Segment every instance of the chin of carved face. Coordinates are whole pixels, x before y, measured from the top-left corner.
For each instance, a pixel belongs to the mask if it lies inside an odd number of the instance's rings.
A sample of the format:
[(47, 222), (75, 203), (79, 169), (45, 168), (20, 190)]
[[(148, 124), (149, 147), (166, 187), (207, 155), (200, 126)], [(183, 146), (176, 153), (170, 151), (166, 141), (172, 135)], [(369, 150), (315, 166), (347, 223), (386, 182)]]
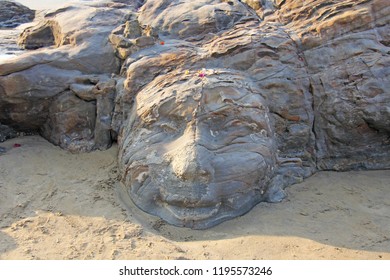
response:
[(120, 156), (124, 179), (129, 195), (136, 205), (146, 212), (156, 215), (174, 225), (196, 228), (207, 228), (233, 217), (239, 216), (248, 211), (260, 201), (264, 200), (267, 184), (272, 177), (275, 164), (274, 147), (267, 111), (262, 98), (258, 95), (224, 85), (201, 89), (198, 95), (192, 92), (179, 94), (171, 89), (172, 94), (148, 104), (142, 103), (142, 95), (137, 99), (136, 106), (137, 110), (131, 127), (127, 130), (127, 135), (120, 141), (123, 148)]

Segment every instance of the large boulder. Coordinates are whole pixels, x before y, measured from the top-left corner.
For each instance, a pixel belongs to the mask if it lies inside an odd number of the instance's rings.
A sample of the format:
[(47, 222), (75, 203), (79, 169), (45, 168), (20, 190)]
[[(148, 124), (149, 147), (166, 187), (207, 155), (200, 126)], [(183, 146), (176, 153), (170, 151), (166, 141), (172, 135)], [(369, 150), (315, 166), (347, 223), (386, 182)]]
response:
[[(74, 151), (89, 151), (95, 149), (104, 149), (110, 146), (112, 142), (110, 127), (111, 117), (115, 92), (115, 81), (111, 80), (111, 75), (119, 71), (120, 61), (115, 55), (114, 48), (108, 42), (108, 37), (111, 32), (121, 21), (125, 22), (127, 14), (134, 10), (134, 6), (117, 3), (102, 2), (100, 3), (67, 5), (59, 9), (47, 11), (42, 20), (35, 26), (27, 29), (22, 33), (20, 41), (27, 48), (36, 50), (27, 52), (12, 60), (6, 61), (0, 65), (0, 122), (18, 131), (39, 132), (50, 141), (64, 148)], [(76, 107), (62, 112), (61, 101), (65, 104), (72, 104)], [(89, 116), (88, 121), (82, 116), (83, 112)], [(80, 137), (73, 137), (76, 133)], [(82, 87), (84, 94), (80, 93)]]
[(92, 150), (94, 130), (96, 118), (96, 102), (88, 102), (78, 98), (71, 91), (66, 91), (55, 98), (50, 107), (49, 111), (49, 115), (43, 127), (43, 136), (55, 144), (65, 149), (72, 151), (85, 151)]
[(12, 28), (16, 27), (21, 24), (25, 23), (30, 22), (34, 19), (35, 15), (35, 11), (28, 8), (19, 3), (11, 1), (7, 1), (1, 0), (0, 3), (0, 28)]
[(50, 104), (49, 110), (44, 123), (40, 125), (40, 131), (43, 136), (51, 142), (63, 148), (72, 152), (87, 152), (96, 149), (104, 150), (110, 147), (112, 142), (111, 131), (111, 122), (114, 103), (116, 81), (100, 76), (84, 76), (76, 79), (70, 86), (70, 90), (66, 90), (57, 95)]
[[(254, 1), (244, 1), (247, 7), (235, 1), (206, 1), (202, 2), (150, 0), (142, 7), (138, 21), (141, 26), (149, 26), (160, 39), (165, 41), (163, 46), (157, 44), (126, 52), (121, 70), (123, 86), (118, 87), (114, 121), (120, 148), (119, 159), (123, 186), (137, 206), (175, 225), (199, 228), (205, 228), (245, 212), (259, 201), (280, 201), (284, 196), (283, 187), (300, 181), (317, 170), (333, 170), (390, 168), (389, 115), (389, 10), (383, 1)], [(257, 99), (264, 109), (263, 113), (253, 111), (250, 118), (245, 110), (234, 111), (246, 97), (235, 99), (241, 94)], [(237, 127), (230, 138), (228, 127), (219, 131), (220, 102), (228, 102), (223, 120), (236, 119)], [(258, 132), (252, 122), (252, 131), (245, 131), (241, 118), (248, 121), (261, 116), (268, 120), (264, 135)], [(249, 154), (256, 149), (256, 140), (264, 146), (256, 152), (267, 163), (262, 166)], [(219, 151), (229, 153), (233, 145), (239, 155), (223, 157)], [(227, 143), (236, 137), (240, 140), (234, 145)], [(254, 175), (247, 163), (258, 168)], [(217, 144), (222, 134), (223, 141), (222, 148)], [(219, 28), (220, 15), (225, 23)], [(248, 7), (255, 9), (258, 17)], [(229, 14), (227, 9), (237, 9)], [(131, 48), (124, 45), (116, 48)], [(216, 87), (218, 94), (213, 94)]]

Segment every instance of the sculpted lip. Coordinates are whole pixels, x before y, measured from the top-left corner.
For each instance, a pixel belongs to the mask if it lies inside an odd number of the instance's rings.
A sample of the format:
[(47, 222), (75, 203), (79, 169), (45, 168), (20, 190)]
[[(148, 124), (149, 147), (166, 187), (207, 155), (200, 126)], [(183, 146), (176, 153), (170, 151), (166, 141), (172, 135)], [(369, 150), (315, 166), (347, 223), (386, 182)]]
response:
[[(175, 193), (160, 192), (159, 200), (164, 204), (176, 207), (189, 208), (204, 208), (215, 207), (216, 205), (220, 205), (220, 202), (213, 199), (209, 197), (209, 193), (203, 196), (199, 194), (195, 197), (189, 197), (187, 192), (187, 195), (183, 195)], [(194, 185), (190, 187), (200, 190), (201, 189), (207, 189), (210, 188), (206, 185)]]
[(174, 195), (170, 196), (167, 196), (161, 199), (160, 200), (164, 203), (168, 203), (166, 204), (179, 207), (200, 208), (209, 207), (213, 207), (217, 204), (216, 203), (215, 201), (207, 200), (201, 200), (201, 199), (197, 201), (195, 200), (183, 197), (179, 197)]
[(208, 219), (214, 216), (218, 213), (221, 206), (221, 203), (217, 203), (219, 204), (213, 206), (207, 207), (182, 207), (168, 204), (164, 206), (172, 215), (181, 220), (186, 221), (200, 221)]

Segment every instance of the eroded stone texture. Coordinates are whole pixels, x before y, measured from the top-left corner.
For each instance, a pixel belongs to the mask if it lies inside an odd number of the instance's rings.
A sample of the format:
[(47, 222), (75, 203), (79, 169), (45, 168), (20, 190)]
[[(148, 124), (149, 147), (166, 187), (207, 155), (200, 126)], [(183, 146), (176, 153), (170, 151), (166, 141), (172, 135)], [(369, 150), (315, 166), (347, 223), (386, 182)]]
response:
[(191, 40), (195, 40), (200, 39), (217, 32), (231, 28), (238, 22), (254, 18), (254, 13), (250, 10), (238, 0), (225, 1), (213, 0), (183, 1), (179, 0), (150, 0), (145, 2), (140, 11), (139, 20), (142, 24), (149, 25), (153, 28), (157, 28), (161, 35), (171, 38), (177, 38)]
[(313, 95), (313, 105), (315, 117), (314, 131), (316, 135), (317, 165), (318, 169), (335, 170), (377, 168), (390, 168), (389, 159), (390, 141), (389, 137), (390, 101), (389, 96), (390, 77), (389, 34), (390, 8), (386, 1), (381, 0), (369, 1), (318, 1), (314, 4), (310, 1), (286, 1), (277, 13), (279, 17), (302, 50), (303, 57), (310, 77), (310, 89)]
[(214, 72), (209, 70), (207, 79), (173, 72), (159, 77), (149, 84), (137, 94), (132, 114), (119, 139), (120, 150), (119, 159), (121, 169), (124, 175), (123, 182), (129, 189), (130, 194), (136, 205), (148, 212), (159, 216), (173, 224), (196, 228), (206, 228), (246, 212), (260, 201), (268, 201), (269, 197), (269, 185), (275, 174), (276, 158), (276, 147), (265, 100), (256, 92), (255, 87), (239, 73)]
[(217, 38), (204, 46), (208, 52), (207, 66), (235, 69), (242, 72), (251, 77), (252, 81), (256, 84), (260, 94), (267, 100), (273, 125), (280, 158), (286, 158), (290, 165), (295, 161), (297, 168), (294, 175), (302, 179), (312, 174), (315, 169), (315, 143), (314, 134), (312, 130), (314, 117), (312, 105), (313, 99), (309, 89), (310, 82), (301, 53), (294, 41), (282, 26), (270, 23), (259, 25), (255, 22), (248, 22), (243, 24), (239, 24), (230, 30), (223, 33)]
[(17, 72), (4, 76), (0, 76), (0, 90), (2, 94), (0, 94), (0, 121), (11, 126), (20, 131), (37, 131), (45, 121), (48, 114), (48, 110), (53, 98), (58, 94), (66, 90), (70, 82), (74, 81), (74, 77), (82, 74), (78, 71), (60, 71), (48, 65), (39, 65), (21, 72)]
[[(388, 35), (388, 12), (381, 1), (290, 1), (242, 1), (257, 11), (258, 19), (250, 12), (238, 20), (233, 17), (226, 21), (235, 23), (227, 28), (216, 29), (216, 18), (208, 17), (214, 23), (204, 26), (209, 29), (206, 37), (196, 16), (188, 11), (198, 4), (179, 1), (174, 5), (159, 1), (146, 1), (138, 21), (157, 28), (158, 37), (165, 39), (165, 46), (153, 46), (138, 52), (129, 54), (122, 67), (121, 73), (125, 76), (124, 85), (118, 92), (116, 121), (120, 144), (123, 149), (120, 155), (124, 183), (136, 205), (148, 212), (159, 216), (173, 224), (201, 228), (210, 226), (223, 220), (221, 212), (225, 212), (227, 218), (247, 212), (243, 197), (247, 198), (250, 204), (260, 200), (277, 201), (284, 196), (280, 190), (287, 185), (298, 182), (319, 169), (387, 168), (389, 160), (388, 103), (389, 64)], [(252, 94), (261, 98), (263, 106), (268, 108), (269, 125), (272, 129), (273, 156), (273, 172), (268, 175), (270, 179), (246, 182), (252, 186), (239, 192), (242, 196), (230, 205), (220, 197), (229, 197), (229, 191), (223, 195), (217, 194), (212, 202), (207, 200), (214, 195), (212, 187), (206, 188), (196, 181), (184, 180), (175, 169), (179, 164), (164, 154), (177, 154), (176, 158), (186, 158), (190, 170), (205, 171), (200, 167), (206, 163), (196, 159), (197, 148), (186, 148), (186, 153), (182, 153), (179, 145), (169, 145), (169, 137), (162, 137), (154, 125), (149, 126), (140, 111), (144, 107), (154, 122), (166, 126), (165, 117), (159, 114), (160, 106), (150, 107), (146, 105), (159, 98), (167, 88), (172, 96), (181, 95), (184, 89), (198, 88), (172, 73), (190, 73), (190, 80), (197, 76), (200, 84), (217, 83), (218, 77), (225, 82), (231, 81), (231, 89), (246, 91), (227, 75), (226, 69), (242, 77), (254, 88)], [(227, 175), (227, 182), (235, 181), (225, 173), (215, 173), (202, 181), (211, 186)], [(183, 16), (193, 17), (188, 25), (186, 20), (176, 29), (177, 14), (171, 11), (177, 6)], [(214, 153), (208, 154), (202, 147), (201, 158), (209, 158), (208, 163), (215, 163), (211, 158), (219, 156)], [(242, 7), (236, 1), (220, 1), (218, 5)], [(249, 189), (258, 190), (267, 191), (267, 199), (253, 194)], [(133, 146), (142, 145), (142, 157)], [(225, 115), (240, 118), (231, 107), (232, 113)], [(208, 123), (209, 127), (218, 127), (218, 121), (212, 124)], [(184, 138), (188, 131), (184, 130), (179, 136)], [(261, 187), (262, 181), (267, 181), (265, 189)], [(157, 20), (157, 12), (165, 14)], [(202, 98), (197, 106), (205, 106)], [(200, 90), (207, 97), (207, 88)], [(196, 71), (206, 74), (202, 79)], [(181, 119), (187, 126), (192, 122)], [(146, 93), (152, 97), (142, 99)], [(245, 145), (237, 149), (248, 150)], [(148, 139), (153, 145), (144, 144)], [(195, 107), (186, 105), (192, 111)], [(161, 172), (157, 174), (156, 164)], [(241, 177), (232, 171), (233, 176)], [(176, 103), (174, 108), (182, 107)], [(202, 179), (198, 173), (195, 178)], [(203, 200), (210, 202), (202, 205)], [(184, 187), (186, 196), (182, 195)]]
[(104, 2), (79, 5), (69, 5), (59, 9), (46, 12), (43, 19), (34, 27), (27, 29), (21, 36), (21, 41), (27, 48), (38, 49), (34, 51), (30, 51), (14, 59), (0, 64), (0, 122), (18, 131), (39, 132), (51, 142), (73, 152), (107, 148), (112, 144), (111, 121), (114, 103), (116, 82), (111, 77), (112, 73), (118, 73), (121, 61), (115, 56), (113, 46), (108, 43), (108, 36), (117, 25), (125, 21), (126, 16), (129, 12), (134, 10), (134, 6), (117, 3)]
[(246, 4), (254, 10), (255, 10), (258, 15), (261, 19), (264, 19), (265, 16), (270, 15), (273, 13), (278, 6), (277, 1), (271, 0), (242, 0), (240, 1)]
[(159, 216), (171, 224), (195, 228), (206, 228), (244, 213), (261, 201), (278, 202), (285, 197), (284, 188), (301, 180), (319, 170), (332, 170), (390, 168), (390, 93), (390, 28), (390, 8), (385, 0), (334, 1), (316, 0), (297, 1), (289, 0), (211, 0), (187, 1), (148, 0), (144, 1), (107, 1), (79, 6), (69, 6), (47, 13), (44, 22), (55, 22), (59, 28), (52, 33), (51, 45), (0, 65), (0, 129), (11, 128), (19, 131), (38, 130), (53, 143), (72, 151), (85, 151), (108, 148), (113, 139), (118, 140), (121, 184), (134, 203), (146, 212)]
[(54, 99), (49, 110), (49, 115), (46, 122), (43, 127), (43, 136), (55, 144), (65, 149), (72, 151), (91, 151), (94, 144), (93, 139), (93, 135), (96, 118), (95, 114), (96, 110), (96, 106), (95, 102), (87, 102), (77, 98), (71, 91), (66, 91)]
[(112, 142), (111, 131), (111, 122), (114, 103), (115, 86), (115, 80), (99, 76), (84, 76), (76, 79), (70, 86), (70, 91), (66, 91), (56, 96), (50, 106), (48, 115), (44, 124), (40, 128), (42, 135), (51, 142), (63, 148), (73, 152), (87, 152), (96, 149), (104, 150), (110, 147)]

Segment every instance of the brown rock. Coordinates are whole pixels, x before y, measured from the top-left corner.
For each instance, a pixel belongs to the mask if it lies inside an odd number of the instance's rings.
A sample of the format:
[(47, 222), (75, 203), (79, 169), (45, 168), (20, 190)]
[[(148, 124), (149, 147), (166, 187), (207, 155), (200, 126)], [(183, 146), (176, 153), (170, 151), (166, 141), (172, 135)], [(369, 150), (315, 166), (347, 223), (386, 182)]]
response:
[(239, 21), (253, 18), (253, 14), (247, 7), (237, 0), (226, 1), (208, 0), (191, 1), (165, 0), (148, 0), (142, 7), (140, 12), (139, 21), (141, 25), (147, 25), (159, 30), (160, 34), (168, 37), (186, 39), (184, 38), (196, 40), (205, 36), (210, 33), (216, 33), (222, 30), (228, 29), (234, 26)]
[(48, 20), (42, 24), (29, 28), (25, 29), (21, 34), (18, 41), (19, 45), (26, 49), (36, 49), (49, 46), (59, 46), (64, 44), (63, 39), (63, 35), (60, 28), (58, 22)]
[(89, 151), (93, 149), (94, 143), (93, 141), (96, 118), (96, 102), (87, 102), (78, 98), (68, 91), (58, 96), (51, 104), (47, 120), (42, 128), (42, 135), (51, 142), (63, 148), (73, 152), (85, 151)]

